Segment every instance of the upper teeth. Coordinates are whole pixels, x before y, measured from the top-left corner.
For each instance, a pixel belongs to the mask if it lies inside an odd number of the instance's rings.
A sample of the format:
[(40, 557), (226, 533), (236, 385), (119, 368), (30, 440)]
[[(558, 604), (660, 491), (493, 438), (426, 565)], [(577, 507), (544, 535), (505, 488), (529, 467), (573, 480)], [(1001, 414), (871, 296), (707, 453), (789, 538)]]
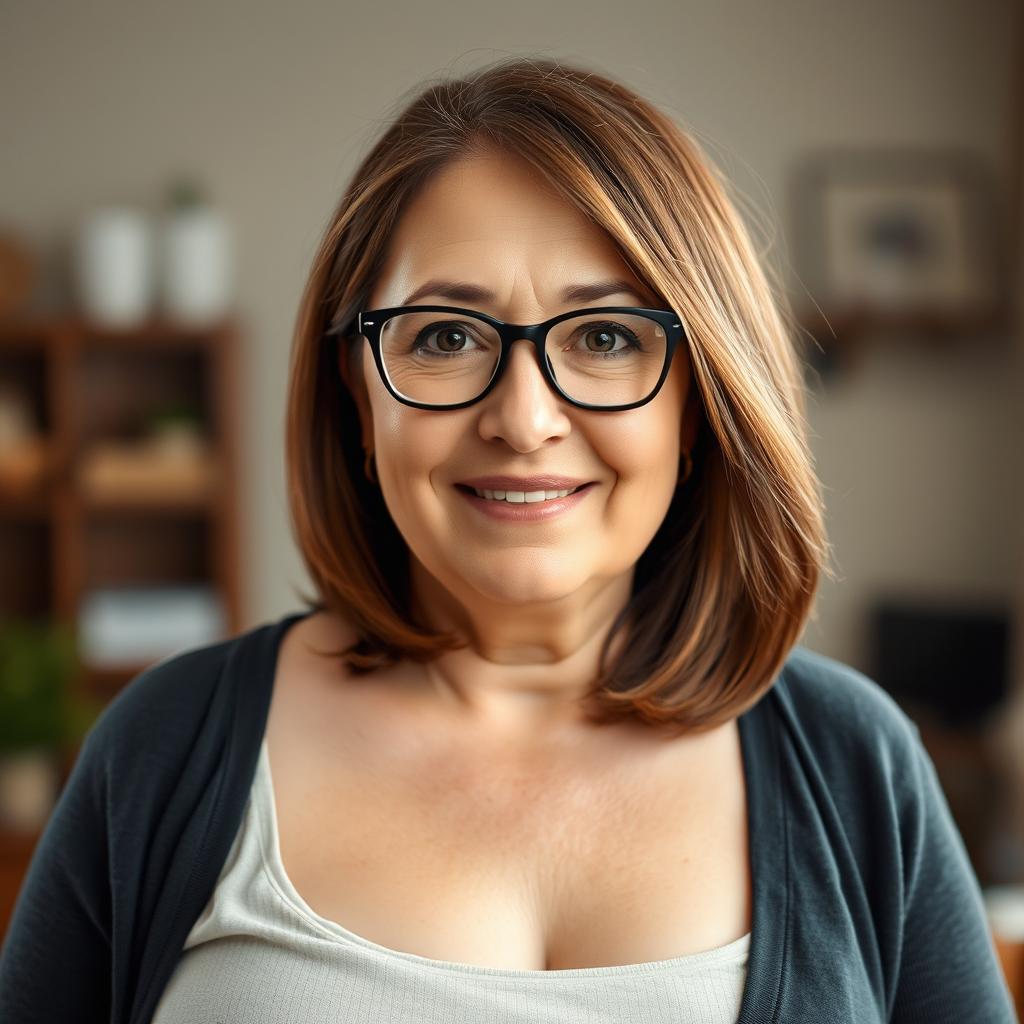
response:
[(526, 503), (543, 501), (565, 496), (579, 489), (573, 488), (562, 490), (533, 491), (529, 492), (481, 489), (473, 488), (477, 496), (493, 500), (503, 500), (514, 503)]

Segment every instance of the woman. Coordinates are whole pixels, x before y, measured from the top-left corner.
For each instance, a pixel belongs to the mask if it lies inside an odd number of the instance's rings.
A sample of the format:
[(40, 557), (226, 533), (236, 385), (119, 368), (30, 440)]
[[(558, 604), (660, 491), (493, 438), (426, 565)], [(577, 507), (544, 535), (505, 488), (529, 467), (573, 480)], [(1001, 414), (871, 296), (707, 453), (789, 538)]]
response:
[[(549, 61), (515, 59), (427, 89), (402, 113), (358, 169), (326, 234), (301, 306), (289, 394), (288, 473), (297, 540), (318, 592), (308, 611), (153, 667), (122, 693), (90, 736), (19, 901), (0, 987), (3, 1020), (106, 1018), (119, 1021), (288, 1020), (986, 1021), (1013, 1020), (966, 855), (914, 725), (870, 679), (797, 645), (827, 555), (822, 508), (806, 440), (799, 374), (786, 321), (724, 187), (692, 141), (652, 106), (606, 77)], [(55, 992), (53, 957), (88, 964)], [(60, 854), (74, 842), (90, 871), (70, 872)], [(93, 839), (70, 838), (84, 820)]]

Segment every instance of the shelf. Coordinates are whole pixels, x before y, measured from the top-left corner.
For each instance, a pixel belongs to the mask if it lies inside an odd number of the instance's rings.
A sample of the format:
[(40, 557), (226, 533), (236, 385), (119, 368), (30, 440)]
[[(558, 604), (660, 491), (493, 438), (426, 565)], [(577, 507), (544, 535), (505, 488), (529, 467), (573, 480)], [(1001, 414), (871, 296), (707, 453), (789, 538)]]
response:
[(155, 316), (135, 327), (107, 326), (74, 316), (39, 314), (0, 319), (0, 346), (12, 348), (33, 348), (41, 345), (70, 344), (82, 349), (106, 349), (137, 351), (141, 349), (166, 348), (207, 348), (218, 345), (225, 335), (238, 332), (236, 318), (229, 317), (209, 326), (198, 326)]
[[(234, 636), (240, 629), (238, 455), (239, 424), (238, 324), (231, 318), (202, 329), (154, 317), (137, 328), (107, 328), (71, 315), (40, 315), (0, 320), (0, 369), (5, 383), (22, 399), (30, 418), (24, 447), (9, 455), (0, 477), (0, 615), (60, 622), (76, 630), (89, 593), (109, 588), (198, 586), (214, 593), (224, 615), (216, 630)], [(0, 939), (39, 834), (15, 834), (0, 827)], [(145, 663), (109, 667), (81, 662), (70, 684), (73, 693), (102, 707), (158, 658)], [(196, 411), (200, 437), (158, 433), (153, 416), (183, 404)], [(78, 753), (59, 755), (63, 788)], [(159, 447), (148, 447), (159, 434)]]
[(823, 312), (816, 309), (805, 309), (797, 315), (798, 325), (820, 341), (826, 340), (833, 344), (856, 341), (869, 334), (911, 337), (939, 342), (977, 336), (1002, 330), (1006, 325), (1006, 314), (996, 309), (988, 309), (971, 312), (945, 314), (932, 310), (910, 311), (888, 314), (856, 308), (846, 308)]
[(193, 497), (188, 495), (175, 497), (170, 495), (126, 497), (100, 497), (82, 498), (82, 511), (93, 519), (106, 517), (121, 517), (138, 514), (149, 516), (194, 517), (214, 514), (218, 506), (218, 496), (215, 491), (206, 495)]

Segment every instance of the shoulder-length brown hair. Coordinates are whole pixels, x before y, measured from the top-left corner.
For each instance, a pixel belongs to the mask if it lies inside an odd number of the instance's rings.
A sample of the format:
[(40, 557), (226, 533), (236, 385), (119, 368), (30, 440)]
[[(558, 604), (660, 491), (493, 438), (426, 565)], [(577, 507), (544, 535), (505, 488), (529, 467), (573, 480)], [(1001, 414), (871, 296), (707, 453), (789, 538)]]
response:
[[(395, 225), (416, 191), (447, 162), (482, 148), (505, 148), (532, 163), (558, 192), (611, 235), (630, 269), (682, 317), (703, 414), (691, 477), (679, 491), (656, 534), (636, 565), (631, 596), (603, 642), (599, 670), (584, 711), (596, 725), (633, 717), (674, 732), (707, 730), (744, 712), (768, 690), (809, 617), (820, 572), (830, 574), (822, 501), (806, 437), (803, 383), (793, 341), (794, 325), (780, 288), (773, 289), (719, 174), (687, 133), (630, 89), (599, 74), (549, 59), (511, 57), (467, 75), (429, 85), (404, 108), (358, 167), (330, 220), (301, 300), (291, 358), (286, 430), (286, 466), (292, 529), (319, 596), (308, 603), (335, 612), (353, 627), (358, 641), (330, 654), (358, 674), (408, 659), (423, 662), (464, 644), (454, 635), (436, 633), (417, 621), (409, 602), (408, 550), (377, 487), (366, 482), (357, 408), (340, 375), (334, 337), (323, 337), (328, 325), (349, 323), (369, 295)], [(361, 338), (349, 336), (339, 342), (361, 354)]]

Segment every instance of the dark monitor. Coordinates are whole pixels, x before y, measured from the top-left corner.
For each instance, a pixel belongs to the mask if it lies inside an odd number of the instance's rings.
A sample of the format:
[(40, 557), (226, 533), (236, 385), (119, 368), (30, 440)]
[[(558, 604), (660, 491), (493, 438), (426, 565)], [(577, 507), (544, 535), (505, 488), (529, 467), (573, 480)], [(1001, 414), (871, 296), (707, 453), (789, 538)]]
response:
[(884, 600), (876, 602), (871, 614), (872, 677), (900, 703), (926, 707), (951, 729), (975, 728), (1007, 698), (1010, 627), (1008, 611), (1001, 608), (958, 608)]

